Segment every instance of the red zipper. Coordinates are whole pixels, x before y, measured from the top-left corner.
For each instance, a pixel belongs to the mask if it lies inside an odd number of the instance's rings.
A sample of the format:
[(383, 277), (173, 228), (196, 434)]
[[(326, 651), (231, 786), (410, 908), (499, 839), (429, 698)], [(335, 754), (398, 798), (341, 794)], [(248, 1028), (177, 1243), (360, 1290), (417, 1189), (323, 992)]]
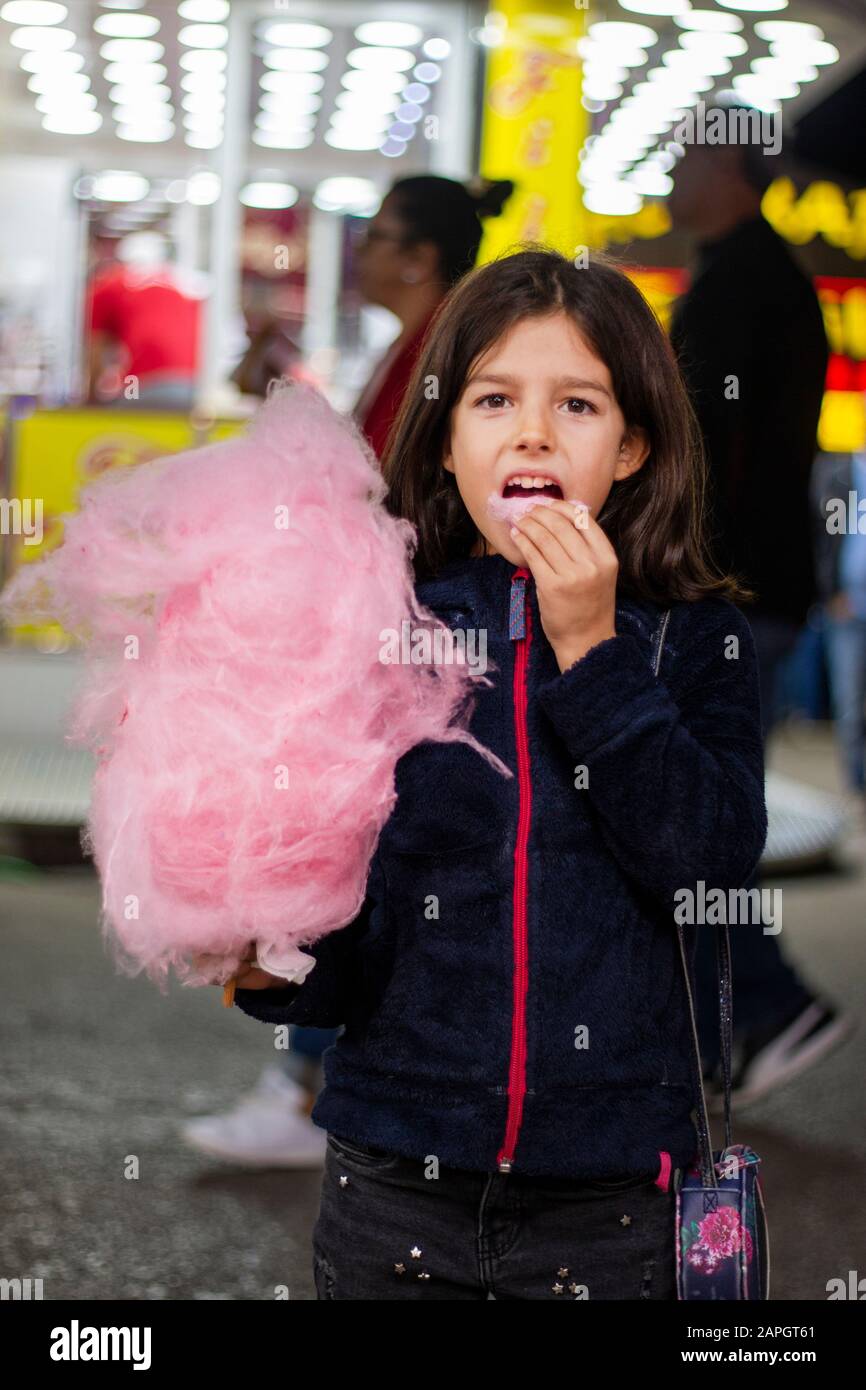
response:
[(527, 682), (526, 678), (531, 631), (531, 613), (525, 590), (531, 574), (527, 568), (521, 566), (512, 575), (510, 602), (510, 637), (516, 642), (513, 688), (513, 703), (518, 767), (519, 813), (514, 858), (513, 919), (513, 951), (514, 955), (512, 1033), (508, 1093), (508, 1107), (505, 1136), (497, 1157), (498, 1170), (511, 1172), (521, 1122), (526, 1085), (526, 999), (528, 984), (527, 897), (528, 870), (527, 850), (531, 813), (531, 788), (529, 749), (527, 727)]

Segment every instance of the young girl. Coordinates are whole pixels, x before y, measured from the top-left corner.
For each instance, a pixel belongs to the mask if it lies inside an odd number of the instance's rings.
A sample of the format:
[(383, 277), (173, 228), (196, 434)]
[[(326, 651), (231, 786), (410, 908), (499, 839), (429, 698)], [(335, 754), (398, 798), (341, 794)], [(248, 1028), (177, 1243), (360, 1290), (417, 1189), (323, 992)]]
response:
[[(508, 780), (464, 744), (420, 744), (398, 763), (396, 808), (380, 836), (359, 918), (311, 947), (316, 964), (300, 984), (276, 979), (250, 962), (235, 997), (239, 1007), (264, 1022), (344, 1028), (325, 1058), (326, 1083), (312, 1116), (329, 1134), (320, 1213), (313, 1237), (316, 1287), (323, 1299), (675, 1299), (674, 1201), (677, 1175), (697, 1155), (690, 1023), (673, 913), (684, 900), (744, 884), (761, 855), (766, 829), (756, 667), (748, 623), (731, 600), (746, 597), (733, 579), (713, 573), (701, 552), (701, 462), (692, 415), (667, 340), (637, 288), (600, 255), (581, 270), (553, 250), (530, 248), (472, 271), (441, 306), (416, 365), (384, 464), (391, 510), (416, 525), (418, 597), (488, 661), (469, 726), (515, 773)], [(690, 958), (696, 933), (685, 927)]]

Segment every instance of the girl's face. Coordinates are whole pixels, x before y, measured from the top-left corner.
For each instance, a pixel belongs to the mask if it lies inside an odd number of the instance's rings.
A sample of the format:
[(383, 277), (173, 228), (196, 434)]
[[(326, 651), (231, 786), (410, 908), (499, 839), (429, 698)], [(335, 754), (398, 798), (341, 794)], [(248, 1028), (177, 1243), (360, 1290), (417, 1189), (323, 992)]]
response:
[(526, 563), (510, 537), (511, 513), (526, 509), (526, 501), (540, 494), (543, 481), (547, 495), (583, 502), (596, 519), (614, 481), (636, 472), (649, 454), (649, 443), (643, 430), (628, 431), (605, 363), (596, 356), (566, 312), (558, 312), (521, 321), (477, 359), (451, 415), (450, 446), (443, 463), (455, 475), (460, 495), (485, 543), (476, 545), (475, 553), (499, 553), (516, 566)]

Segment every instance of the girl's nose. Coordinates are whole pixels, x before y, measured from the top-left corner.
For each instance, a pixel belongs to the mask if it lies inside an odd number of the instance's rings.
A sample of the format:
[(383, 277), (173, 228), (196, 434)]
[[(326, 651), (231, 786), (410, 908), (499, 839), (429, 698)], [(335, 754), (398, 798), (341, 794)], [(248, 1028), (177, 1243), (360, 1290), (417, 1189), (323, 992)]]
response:
[(515, 447), (518, 452), (533, 454), (550, 452), (553, 447), (549, 432), (540, 427), (527, 427), (520, 430), (515, 443)]
[(530, 454), (550, 452), (554, 446), (554, 432), (543, 406), (526, 400), (521, 403), (515, 423), (516, 427), (514, 446), (519, 453)]

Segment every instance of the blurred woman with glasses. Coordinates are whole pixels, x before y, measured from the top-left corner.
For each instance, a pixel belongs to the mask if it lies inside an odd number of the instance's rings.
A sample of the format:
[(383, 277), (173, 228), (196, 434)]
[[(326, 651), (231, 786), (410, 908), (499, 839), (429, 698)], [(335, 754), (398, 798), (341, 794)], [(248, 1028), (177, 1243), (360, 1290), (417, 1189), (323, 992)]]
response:
[(352, 412), (378, 457), (382, 457), (388, 432), (400, 405), (425, 333), (438, 307), (459, 278), (475, 265), (483, 230), (481, 218), (498, 215), (515, 187), (510, 181), (482, 182), (471, 190), (459, 182), (430, 174), (401, 178), (394, 183), (368, 226), (357, 250), (360, 292), (366, 301), (388, 308), (403, 325), (359, 396)]

